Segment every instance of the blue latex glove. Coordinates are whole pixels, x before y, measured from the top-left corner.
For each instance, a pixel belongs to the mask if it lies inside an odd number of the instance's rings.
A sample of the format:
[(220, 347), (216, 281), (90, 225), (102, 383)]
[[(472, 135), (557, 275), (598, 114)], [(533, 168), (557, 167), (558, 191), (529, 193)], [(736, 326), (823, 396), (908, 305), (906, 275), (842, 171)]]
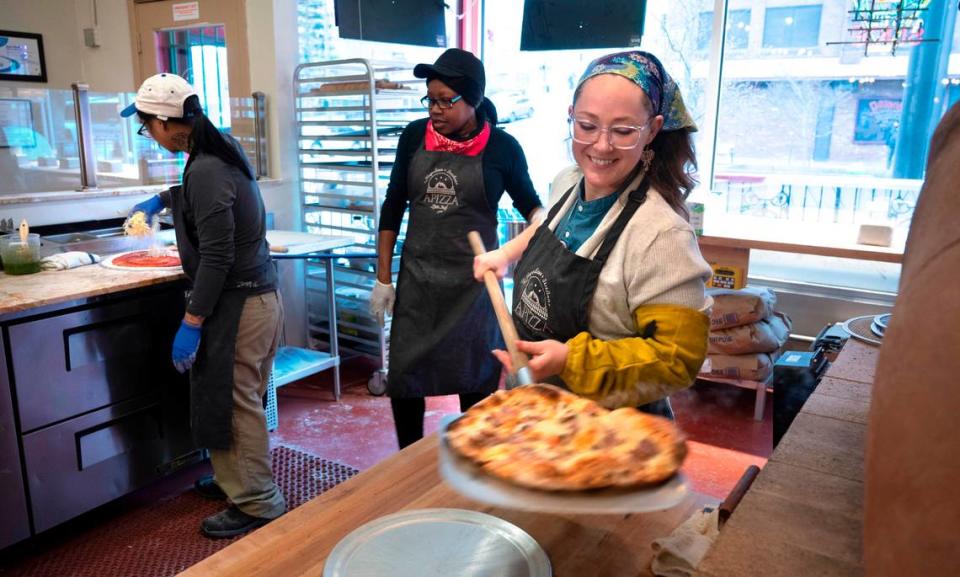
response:
[(154, 196), (143, 202), (137, 204), (130, 210), (130, 215), (132, 215), (136, 212), (140, 211), (144, 212), (148, 223), (150, 223), (153, 217), (164, 209), (165, 207), (162, 200), (159, 195), (154, 195)]
[(191, 325), (182, 320), (181, 326), (174, 339), (172, 353), (172, 360), (175, 367), (180, 373), (184, 373), (189, 370), (195, 361), (201, 338), (201, 327)]

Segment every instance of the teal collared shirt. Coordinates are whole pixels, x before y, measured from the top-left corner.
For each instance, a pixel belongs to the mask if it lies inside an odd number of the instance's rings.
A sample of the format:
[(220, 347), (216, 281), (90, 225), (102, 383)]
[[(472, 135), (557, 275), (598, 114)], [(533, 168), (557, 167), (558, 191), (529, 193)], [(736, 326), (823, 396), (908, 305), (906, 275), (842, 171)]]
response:
[(596, 230), (608, 211), (616, 202), (619, 195), (613, 194), (590, 201), (584, 200), (584, 185), (582, 179), (578, 186), (577, 199), (555, 230), (556, 237), (572, 252), (576, 252), (579, 248)]

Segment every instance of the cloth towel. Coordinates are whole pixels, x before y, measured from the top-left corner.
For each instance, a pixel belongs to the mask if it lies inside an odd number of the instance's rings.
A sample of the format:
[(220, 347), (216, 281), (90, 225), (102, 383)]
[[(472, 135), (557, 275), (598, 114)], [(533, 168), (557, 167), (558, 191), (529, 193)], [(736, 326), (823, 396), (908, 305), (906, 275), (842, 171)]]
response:
[(697, 567), (719, 534), (719, 509), (714, 507), (707, 507), (695, 513), (674, 530), (669, 536), (654, 540), (652, 544), (655, 553), (651, 566), (653, 573), (659, 577), (689, 577), (693, 575)]
[(59, 253), (46, 257), (41, 260), (41, 270), (64, 270), (101, 262), (101, 257), (91, 253), (79, 251), (71, 251), (69, 252)]

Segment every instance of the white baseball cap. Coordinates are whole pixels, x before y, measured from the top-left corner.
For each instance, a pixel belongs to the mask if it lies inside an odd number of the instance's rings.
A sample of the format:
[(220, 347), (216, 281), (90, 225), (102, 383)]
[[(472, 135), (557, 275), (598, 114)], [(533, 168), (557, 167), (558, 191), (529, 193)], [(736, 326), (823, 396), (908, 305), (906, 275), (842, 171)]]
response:
[(169, 73), (160, 73), (145, 80), (138, 90), (135, 102), (120, 112), (122, 117), (128, 117), (139, 111), (147, 114), (151, 114), (164, 121), (170, 118), (185, 118), (193, 115), (193, 110), (184, 115), (184, 102), (191, 96), (197, 95), (195, 89), (184, 79), (177, 75)]

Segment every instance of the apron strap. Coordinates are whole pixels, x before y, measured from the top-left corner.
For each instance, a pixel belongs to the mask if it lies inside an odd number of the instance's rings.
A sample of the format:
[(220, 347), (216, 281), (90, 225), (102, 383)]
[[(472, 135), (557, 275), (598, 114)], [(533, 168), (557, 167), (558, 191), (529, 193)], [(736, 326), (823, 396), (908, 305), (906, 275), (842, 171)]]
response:
[(543, 224), (547, 225), (554, 220), (561, 209), (565, 204), (571, 193), (580, 186), (582, 180), (569, 188), (563, 195), (558, 202), (554, 203), (554, 204), (549, 211), (546, 219)]
[(643, 203), (646, 199), (649, 183), (645, 178), (638, 187), (638, 188), (629, 193), (628, 199), (626, 205), (611, 228), (606, 235), (600, 248), (592, 260), (602, 265), (613, 249), (619, 237), (636, 211)]

